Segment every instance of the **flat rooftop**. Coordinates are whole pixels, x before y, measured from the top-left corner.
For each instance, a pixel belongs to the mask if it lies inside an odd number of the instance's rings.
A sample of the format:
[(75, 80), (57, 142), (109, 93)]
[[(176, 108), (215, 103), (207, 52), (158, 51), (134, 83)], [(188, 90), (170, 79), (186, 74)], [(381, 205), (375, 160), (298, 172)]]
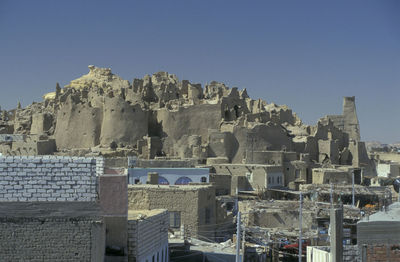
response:
[(347, 171), (333, 168), (315, 168), (311, 169), (314, 171), (315, 169), (315, 171), (324, 172), (328, 172), (343, 173), (348, 173)]
[(166, 209), (154, 209), (150, 210), (129, 210), (128, 213), (128, 220), (136, 220), (157, 215), (167, 211)]
[(282, 167), (282, 165), (280, 164), (237, 164), (227, 163), (224, 163), (220, 164), (214, 164), (210, 166), (220, 166), (237, 167)]
[(211, 184), (206, 183), (202, 184), (198, 184), (180, 185), (163, 185), (143, 184), (130, 184), (128, 185), (128, 189), (150, 189), (168, 191), (191, 191), (196, 190), (207, 189), (213, 187), (213, 185)]
[(400, 222), (400, 202), (396, 202), (388, 206), (388, 210), (387, 212), (383, 211), (381, 211), (369, 216), (369, 218), (364, 218), (359, 222), (370, 222), (387, 221)]

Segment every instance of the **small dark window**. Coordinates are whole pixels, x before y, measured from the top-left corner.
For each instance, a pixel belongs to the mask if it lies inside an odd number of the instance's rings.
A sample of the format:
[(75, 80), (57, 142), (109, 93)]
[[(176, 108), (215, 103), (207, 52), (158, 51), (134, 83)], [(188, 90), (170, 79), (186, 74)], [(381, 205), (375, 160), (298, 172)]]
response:
[(205, 224), (209, 224), (211, 221), (211, 210), (209, 208), (205, 208)]
[(170, 227), (173, 228), (180, 228), (181, 224), (181, 213), (178, 211), (171, 211), (170, 213), (169, 211), (170, 217)]
[(236, 118), (240, 117), (239, 116), (239, 107), (236, 105), (235, 104), (234, 109)]
[(207, 178), (205, 177), (201, 177), (201, 181), (202, 183), (206, 183), (207, 182)]
[(300, 177), (300, 170), (296, 169), (298, 170), (295, 170), (295, 179), (301, 178)]
[(134, 183), (137, 184), (141, 181), (137, 178), (135, 178)]

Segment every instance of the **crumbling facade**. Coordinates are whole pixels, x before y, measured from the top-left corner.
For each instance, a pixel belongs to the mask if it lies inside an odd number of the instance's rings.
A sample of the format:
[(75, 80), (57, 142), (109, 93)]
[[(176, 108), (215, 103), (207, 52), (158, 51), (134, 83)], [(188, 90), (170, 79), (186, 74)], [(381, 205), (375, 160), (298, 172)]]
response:
[[(52, 149), (49, 145), (46, 153), (53, 152), (74, 154), (135, 155), (145, 158), (164, 156), (184, 158), (195, 158), (205, 161), (209, 158), (220, 158), (229, 163), (255, 163), (256, 152), (267, 151), (288, 151), (297, 154), (296, 160), (300, 160), (300, 154), (308, 154), (309, 161), (339, 163), (352, 165), (359, 154), (359, 146), (353, 150), (349, 140), (359, 143), (359, 127), (355, 107), (354, 97), (345, 98), (343, 116), (328, 116), (320, 120), (316, 126), (306, 126), (288, 107), (251, 99), (245, 89), (229, 88), (222, 83), (213, 81), (203, 88), (186, 80), (180, 81), (175, 75), (161, 72), (146, 76), (142, 79), (134, 79), (131, 83), (112, 73), (110, 69), (89, 66), (90, 72), (61, 89), (58, 84), (55, 92), (44, 95), (44, 101), (10, 111), (3, 111), (0, 123), (0, 134), (22, 134), (28, 136), (40, 136), (39, 143), (56, 143)], [(13, 145), (17, 142), (5, 143), (0, 141), (3, 154), (23, 154)], [(37, 150), (36, 154), (42, 154), (44, 150)]]
[(326, 119), (333, 121), (334, 125), (349, 134), (349, 139), (357, 141), (360, 141), (360, 131), (359, 122), (357, 117), (355, 101), (355, 97), (354, 96), (352, 97), (344, 97), (343, 102), (343, 111), (342, 115), (330, 115), (326, 116)]

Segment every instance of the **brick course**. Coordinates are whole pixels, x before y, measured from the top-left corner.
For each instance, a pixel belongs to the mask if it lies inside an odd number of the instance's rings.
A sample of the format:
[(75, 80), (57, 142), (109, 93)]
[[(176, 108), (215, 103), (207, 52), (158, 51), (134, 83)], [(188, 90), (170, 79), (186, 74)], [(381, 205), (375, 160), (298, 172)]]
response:
[(5, 262), (18, 261), (42, 262), (59, 261), (93, 261), (93, 246), (92, 234), (94, 230), (102, 230), (100, 224), (97, 228), (92, 218), (0, 218), (0, 241), (1, 245), (0, 250), (0, 260)]
[(384, 262), (388, 261), (395, 262), (400, 262), (400, 245), (391, 245), (384, 244), (380, 245), (368, 245), (367, 248), (367, 262)]
[(97, 197), (97, 175), (103, 174), (104, 166), (104, 160), (100, 158), (67, 157), (51, 156), (30, 157), (18, 156), (8, 156), (6, 157), (0, 157), (0, 202), (33, 201), (96, 201)]

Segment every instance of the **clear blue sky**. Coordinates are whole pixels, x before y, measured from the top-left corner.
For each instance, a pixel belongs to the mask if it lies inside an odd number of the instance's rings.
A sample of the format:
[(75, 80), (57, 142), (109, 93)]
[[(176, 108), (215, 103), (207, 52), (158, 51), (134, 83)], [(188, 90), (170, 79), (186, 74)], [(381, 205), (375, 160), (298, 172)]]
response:
[(231, 87), (247, 88), (251, 98), (262, 98), (269, 102), (288, 105), (308, 124), (314, 124), (323, 115), (341, 113), (342, 97), (355, 95), (363, 140), (379, 140), (383, 142), (400, 141), (400, 0), (382, 0), (288, 1), (284, 0), (268, 1), (207, 1), (203, 0), (139, 1), (17, 1), (0, 0), (0, 105), (4, 108), (14, 108), (19, 99), (24, 107), (34, 101), (40, 101), (42, 94), (54, 90), (56, 81), (64, 85), (88, 71), (87, 65), (92, 64), (103, 67), (111, 67), (114, 72), (128, 80), (159, 71), (174, 73), (181, 79), (186, 79), (204, 84), (213, 80), (224, 82)]

